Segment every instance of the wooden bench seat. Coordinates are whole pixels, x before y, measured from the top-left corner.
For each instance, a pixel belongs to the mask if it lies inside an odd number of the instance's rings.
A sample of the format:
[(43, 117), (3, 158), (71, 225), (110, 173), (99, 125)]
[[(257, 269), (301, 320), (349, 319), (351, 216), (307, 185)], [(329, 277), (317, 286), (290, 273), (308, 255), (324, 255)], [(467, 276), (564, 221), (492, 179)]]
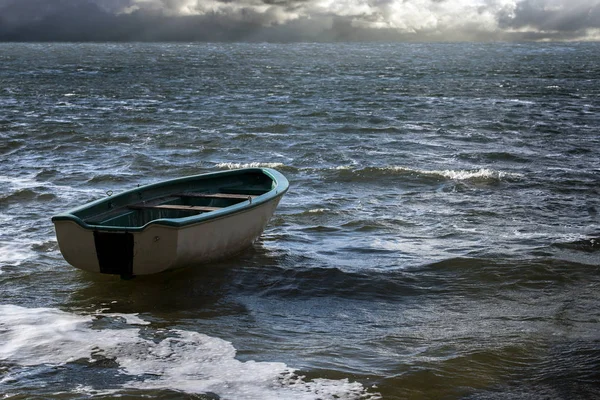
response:
[(219, 199), (244, 200), (251, 200), (259, 195), (253, 194), (216, 193), (206, 193), (184, 192), (171, 195), (148, 202), (144, 202), (127, 206), (128, 208), (136, 210), (147, 209), (170, 210), (192, 212), (207, 212), (214, 211), (224, 208), (222, 207), (188, 205), (172, 204), (161, 204), (169, 201), (173, 201), (179, 198), (183, 198), (187, 197), (194, 198)]
[(134, 209), (147, 209), (170, 210), (180, 211), (195, 212), (207, 212), (214, 211), (222, 209), (222, 207), (197, 206), (185, 205), (163, 204), (156, 205), (147, 204), (135, 204), (128, 207)]
[(227, 199), (233, 199), (246, 200), (251, 199), (257, 197), (257, 195), (251, 194), (243, 194), (221, 193), (204, 193), (188, 192), (183, 193), (179, 193), (175, 195), (181, 197), (204, 198)]

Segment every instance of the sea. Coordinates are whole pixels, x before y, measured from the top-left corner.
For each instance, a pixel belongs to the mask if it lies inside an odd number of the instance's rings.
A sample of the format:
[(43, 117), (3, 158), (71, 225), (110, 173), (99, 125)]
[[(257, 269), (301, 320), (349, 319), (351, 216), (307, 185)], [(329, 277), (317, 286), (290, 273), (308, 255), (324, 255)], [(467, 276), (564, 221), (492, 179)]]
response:
[[(600, 399), (600, 43), (0, 43), (0, 399), (29, 399), (373, 400), (384, 399)], [(248, 250), (222, 261), (129, 280), (77, 270), (62, 258), (51, 221), (53, 215), (127, 189), (172, 178), (246, 167), (271, 167), (286, 175), (291, 185), (262, 236)]]

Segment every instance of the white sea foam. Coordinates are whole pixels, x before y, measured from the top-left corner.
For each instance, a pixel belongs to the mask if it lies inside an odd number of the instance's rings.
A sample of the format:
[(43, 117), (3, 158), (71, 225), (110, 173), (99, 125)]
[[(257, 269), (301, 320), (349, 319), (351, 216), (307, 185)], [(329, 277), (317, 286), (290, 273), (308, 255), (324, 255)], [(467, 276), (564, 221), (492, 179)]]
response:
[[(0, 272), (1, 274), (7, 265), (18, 265), (36, 255), (35, 246), (44, 243), (37, 238), (28, 237), (23, 234), (23, 218), (20, 214), (23, 208), (18, 208), (10, 209), (5, 213), (0, 214)], [(27, 189), (31, 189), (37, 193), (53, 193), (59, 198), (67, 202), (81, 198), (83, 194), (90, 198), (91, 191), (56, 185), (50, 182), (41, 181), (37, 181), (33, 175), (26, 175), (17, 177), (0, 175), (0, 185), (4, 196)]]
[[(132, 325), (150, 325), (150, 322), (144, 320), (139, 317), (138, 314), (133, 314), (113, 313), (103, 313), (102, 315), (106, 317), (113, 317), (122, 318), (125, 322), (126, 323)], [(103, 310), (98, 310), (99, 313)]]
[(3, 274), (3, 267), (10, 265), (18, 265), (24, 261), (34, 256), (35, 254), (31, 247), (35, 243), (32, 241), (28, 241), (21, 238), (17, 238), (18, 229), (13, 226), (15, 222), (15, 217), (8, 214), (0, 214), (0, 274)]
[(62, 364), (82, 358), (89, 358), (99, 340), (98, 331), (94, 332), (85, 326), (92, 322), (93, 316), (81, 316), (47, 308), (40, 308), (32, 309), (9, 305), (0, 305), (0, 355), (0, 359), (17, 363), (21, 365)]
[(431, 171), (431, 173), (440, 174), (445, 177), (454, 180), (488, 179), (494, 179), (501, 180), (507, 178), (521, 178), (522, 174), (515, 173), (511, 173), (486, 169), (479, 169), (477, 170), (453, 170), (435, 171)]
[(352, 171), (356, 172), (373, 171), (377, 171), (383, 173), (393, 173), (439, 177), (457, 181), (480, 180), (492, 180), (519, 179), (523, 177), (523, 174), (492, 170), (492, 169), (483, 168), (471, 170), (428, 170), (412, 168), (401, 166), (367, 167), (363, 169), (358, 169), (354, 166), (346, 165), (341, 165), (333, 168), (338, 171)]
[(24, 261), (34, 256), (35, 252), (30, 247), (34, 243), (21, 240), (16, 240), (10, 241), (0, 240), (0, 274), (3, 272), (1, 267), (8, 265), (18, 265)]
[(483, 179), (484, 180), (492, 179), (496, 180), (511, 179), (518, 179), (523, 177), (523, 174), (499, 171), (483, 168), (472, 170), (429, 170), (415, 169), (399, 166), (385, 167), (384, 169), (389, 169), (394, 171), (434, 176), (440, 176), (449, 179), (459, 181)]
[(22, 189), (31, 187), (39, 185), (39, 182), (35, 181), (32, 176), (15, 177), (0, 175), (0, 183), (4, 185), (5, 184), (14, 189)]
[[(343, 379), (339, 380), (319, 379), (308, 381), (294, 373), (293, 369), (280, 362), (241, 361), (236, 359), (236, 351), (230, 342), (193, 331), (157, 329), (153, 332), (147, 327), (142, 338), (138, 327), (118, 329), (97, 329), (92, 326), (98, 316), (124, 318), (128, 324), (148, 324), (136, 315), (115, 314), (79, 315), (48, 308), (28, 308), (12, 305), (0, 305), (0, 360), (24, 366), (33, 366), (45, 364), (60, 365), (77, 360), (85, 359), (92, 364), (97, 356), (112, 359), (120, 366), (120, 372), (136, 378), (122, 385), (123, 389), (169, 389), (189, 393), (214, 393), (224, 399), (282, 399), (299, 400), (328, 399), (379, 399), (380, 395), (367, 393), (361, 384)], [(85, 385), (85, 392), (91, 392), (97, 389)]]
[(271, 163), (255, 162), (250, 163), (222, 163), (216, 164), (217, 168), (228, 169), (251, 168), (280, 168), (285, 165), (281, 163)]

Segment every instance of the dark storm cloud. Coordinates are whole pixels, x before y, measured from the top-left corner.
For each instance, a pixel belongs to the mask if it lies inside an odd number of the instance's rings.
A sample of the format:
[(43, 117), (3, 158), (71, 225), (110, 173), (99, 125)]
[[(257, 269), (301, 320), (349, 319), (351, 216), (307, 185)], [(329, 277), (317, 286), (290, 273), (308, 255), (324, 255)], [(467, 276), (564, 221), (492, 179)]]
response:
[(518, 28), (527, 27), (531, 27), (537, 30), (543, 31), (571, 32), (589, 28), (600, 28), (600, 2), (595, 4), (585, 1), (572, 1), (568, 3), (551, 2), (539, 0), (529, 0), (518, 3), (515, 13), (515, 17), (508, 21), (509, 26)]
[(126, 13), (121, 11), (132, 5), (132, 1), (116, 1), (100, 6), (96, 2), (83, 0), (21, 0), (17, 1), (0, 1), (0, 40), (47, 41), (119, 41), (138, 40), (142, 41), (181, 40), (242, 40), (247, 33), (260, 27), (260, 23), (254, 22), (249, 18), (245, 20), (233, 20), (222, 14), (186, 15), (164, 15), (161, 11), (148, 8), (136, 9)]
[(103, 10), (92, 2), (82, 2), (55, 0), (46, 1), (42, 0), (32, 0), (10, 1), (0, 1), (0, 38), (6, 40), (76, 40), (89, 40), (106, 29), (114, 19), (114, 15)]
[(581, 1), (575, 0), (569, 2), (557, 1), (527, 0), (519, 2), (512, 18), (499, 18), (500, 25), (503, 29), (517, 31), (516, 35), (524, 39), (541, 40), (573, 40), (586, 38), (600, 41), (600, 2)]
[(0, 40), (43, 41), (253, 41), (259, 41), (414, 40), (521, 40), (525, 39), (584, 40), (600, 40), (600, 0), (0, 0)]

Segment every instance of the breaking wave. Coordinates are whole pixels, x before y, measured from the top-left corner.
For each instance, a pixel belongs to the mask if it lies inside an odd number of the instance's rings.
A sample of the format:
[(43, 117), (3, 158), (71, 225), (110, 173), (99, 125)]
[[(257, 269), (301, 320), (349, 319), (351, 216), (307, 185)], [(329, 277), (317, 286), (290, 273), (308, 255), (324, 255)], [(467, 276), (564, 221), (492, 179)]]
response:
[(228, 162), (226, 163), (218, 163), (215, 167), (222, 169), (229, 169), (252, 168), (283, 168), (285, 164), (279, 163), (264, 163), (260, 162), (242, 163), (234, 163)]
[(401, 166), (369, 167), (361, 168), (357, 169), (351, 166), (339, 166), (332, 169), (342, 176), (340, 177), (351, 176), (359, 178), (372, 178), (386, 176), (420, 177), (458, 181), (488, 182), (507, 181), (515, 181), (523, 178), (524, 174), (500, 171), (484, 168), (469, 170), (464, 169), (458, 170), (427, 170), (410, 168)]

